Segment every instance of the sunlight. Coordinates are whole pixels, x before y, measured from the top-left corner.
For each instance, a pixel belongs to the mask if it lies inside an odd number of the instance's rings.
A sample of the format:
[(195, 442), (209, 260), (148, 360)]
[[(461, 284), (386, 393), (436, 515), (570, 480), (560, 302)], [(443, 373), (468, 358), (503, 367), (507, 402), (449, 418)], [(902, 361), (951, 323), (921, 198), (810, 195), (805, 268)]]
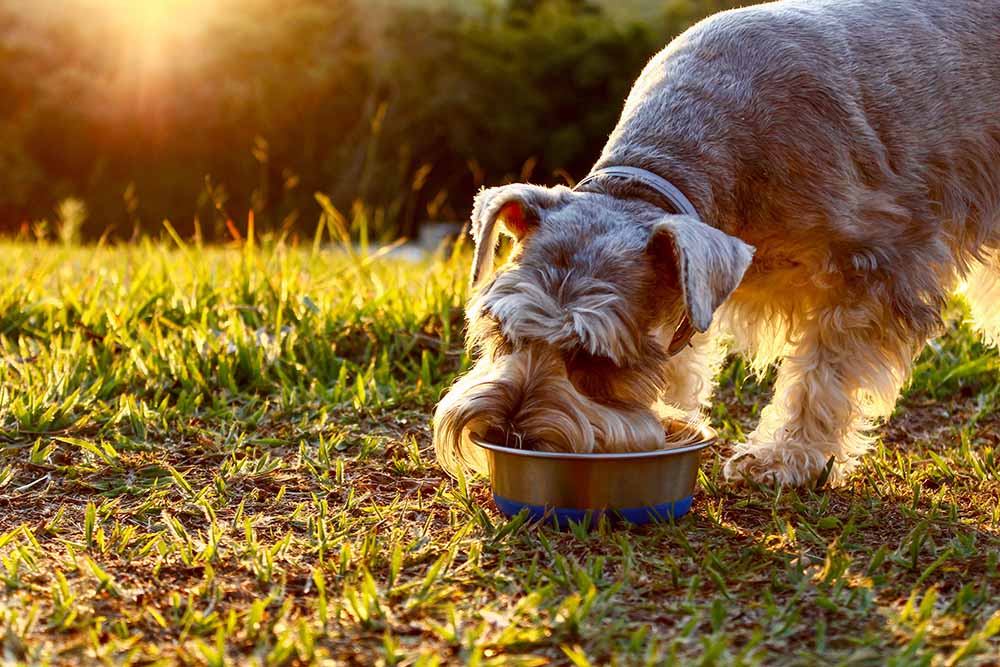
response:
[(199, 30), (206, 21), (218, 8), (218, 0), (89, 0), (90, 8), (107, 20), (113, 28), (113, 39), (121, 49), (123, 58), (139, 70), (160, 70), (171, 61), (183, 56), (184, 41)]
[(133, 24), (143, 33), (155, 35), (162, 32), (173, 20), (183, 18), (183, 14), (190, 10), (191, 3), (180, 0), (146, 0), (138, 3), (128, 2), (128, 0), (118, 0), (127, 21)]
[(197, 66), (204, 51), (202, 40), (205, 30), (218, 15), (224, 0), (74, 0), (92, 25), (104, 27), (93, 32), (95, 41), (92, 45), (106, 62), (110, 86), (106, 92), (124, 112), (140, 118), (147, 126), (156, 126), (164, 116), (164, 110), (173, 89), (173, 82), (180, 73)]
[(204, 9), (212, 3), (190, 0), (103, 0), (100, 4), (110, 13), (117, 16), (125, 26), (133, 28), (136, 32), (151, 37), (164, 34), (173, 26), (190, 21), (204, 14)]

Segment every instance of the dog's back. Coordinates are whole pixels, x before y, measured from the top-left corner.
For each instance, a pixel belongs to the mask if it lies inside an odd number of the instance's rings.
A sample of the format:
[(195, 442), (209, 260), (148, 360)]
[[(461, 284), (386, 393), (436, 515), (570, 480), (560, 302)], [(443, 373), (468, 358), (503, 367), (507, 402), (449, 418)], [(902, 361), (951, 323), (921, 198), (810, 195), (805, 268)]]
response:
[(758, 257), (815, 243), (817, 232), (845, 248), (836, 256), (866, 262), (852, 247), (871, 249), (939, 245), (932, 260), (951, 263), (1000, 245), (1000, 0), (787, 0), (718, 14), (696, 25), (654, 58), (641, 75), (598, 165), (641, 162), (671, 173), (703, 207), (707, 221), (758, 246)]

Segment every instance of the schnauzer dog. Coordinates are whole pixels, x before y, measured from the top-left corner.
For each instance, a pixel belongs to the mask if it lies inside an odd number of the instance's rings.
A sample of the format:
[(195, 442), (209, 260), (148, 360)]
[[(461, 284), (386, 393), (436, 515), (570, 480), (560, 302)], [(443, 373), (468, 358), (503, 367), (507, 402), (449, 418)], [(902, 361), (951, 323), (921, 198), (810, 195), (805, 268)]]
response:
[[(942, 308), (949, 292), (963, 289), (976, 324), (994, 344), (1000, 336), (1000, 0), (790, 0), (717, 14), (690, 29), (653, 58), (641, 74), (591, 175), (573, 189), (517, 184), (483, 190), (471, 214), (475, 248), (468, 342), (479, 361), (444, 397), (435, 413), (435, 449), (444, 467), (483, 466), (467, 434), (500, 428), (524, 446), (585, 452), (664, 447), (663, 417), (671, 407), (695, 418), (707, 405), (726, 345), (747, 356), (757, 370), (779, 362), (773, 399), (754, 430), (726, 464), (726, 475), (798, 485), (814, 480), (834, 458), (833, 480), (848, 474), (869, 447), (874, 423), (891, 412), (917, 352), (942, 328)], [(514, 238), (508, 265), (494, 272), (494, 253), (500, 231)]]

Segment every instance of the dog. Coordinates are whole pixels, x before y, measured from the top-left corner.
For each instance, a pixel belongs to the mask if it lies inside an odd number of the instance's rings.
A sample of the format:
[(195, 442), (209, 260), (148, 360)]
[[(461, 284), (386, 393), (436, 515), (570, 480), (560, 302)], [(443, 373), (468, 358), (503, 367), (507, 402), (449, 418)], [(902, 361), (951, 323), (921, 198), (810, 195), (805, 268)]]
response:
[[(831, 483), (844, 480), (871, 445), (875, 425), (891, 413), (917, 352), (943, 328), (942, 309), (949, 294), (963, 288), (975, 323), (992, 344), (1000, 338), (1000, 0), (788, 0), (720, 13), (693, 26), (653, 58), (639, 76), (594, 170), (577, 188), (514, 184), (483, 190), (475, 200), (470, 227), (475, 241), (472, 296), (467, 306), (469, 350), (478, 360), (441, 401), (433, 418), (437, 459), (447, 470), (484, 465), (468, 434), (503, 428), (511, 445), (580, 452), (654, 449), (664, 446), (663, 417), (678, 411), (695, 420), (710, 403), (714, 377), (728, 349), (743, 354), (757, 371), (778, 363), (773, 397), (758, 425), (725, 463), (726, 477), (792, 485), (812, 484), (827, 469)], [(514, 239), (506, 266), (493, 269), (499, 233)]]

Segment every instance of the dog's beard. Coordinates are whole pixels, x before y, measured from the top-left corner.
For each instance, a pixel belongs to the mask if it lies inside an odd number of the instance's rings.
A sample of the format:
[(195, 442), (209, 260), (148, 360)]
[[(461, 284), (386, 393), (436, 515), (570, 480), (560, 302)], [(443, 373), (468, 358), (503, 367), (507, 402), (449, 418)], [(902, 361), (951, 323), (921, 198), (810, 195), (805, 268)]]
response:
[[(483, 357), (471, 371), (456, 383), (438, 405), (434, 420), (434, 440), (436, 455), (443, 468), (455, 472), (465, 466), (485, 473), (485, 457), (469, 438), (470, 433), (504, 432), (507, 446), (578, 453), (644, 451), (664, 448), (665, 432), (661, 419), (649, 406), (653, 401), (629, 401), (599, 402), (581, 393), (567, 375), (566, 365), (557, 350), (547, 346), (532, 346), (506, 354)], [(642, 396), (650, 392), (645, 384), (641, 390), (624, 393)]]

